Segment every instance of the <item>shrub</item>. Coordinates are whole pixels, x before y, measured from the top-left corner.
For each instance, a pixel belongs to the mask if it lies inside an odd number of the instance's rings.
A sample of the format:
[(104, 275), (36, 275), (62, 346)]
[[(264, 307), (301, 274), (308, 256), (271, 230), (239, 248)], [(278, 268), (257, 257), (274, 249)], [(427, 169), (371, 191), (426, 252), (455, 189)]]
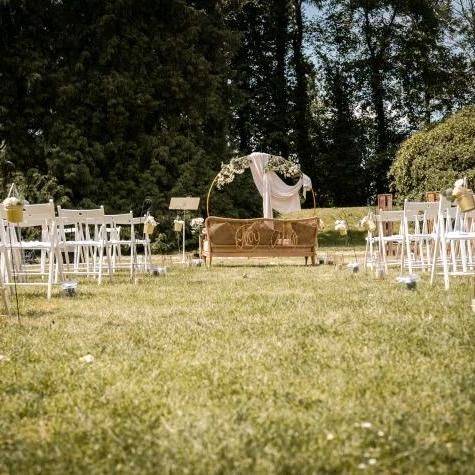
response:
[(454, 180), (466, 175), (472, 188), (475, 184), (475, 107), (466, 107), (433, 127), (416, 133), (409, 138), (400, 146), (390, 170), (390, 177), (393, 189), (396, 193), (399, 200), (406, 198), (415, 200), (424, 198), (425, 191), (438, 191), (453, 185)]

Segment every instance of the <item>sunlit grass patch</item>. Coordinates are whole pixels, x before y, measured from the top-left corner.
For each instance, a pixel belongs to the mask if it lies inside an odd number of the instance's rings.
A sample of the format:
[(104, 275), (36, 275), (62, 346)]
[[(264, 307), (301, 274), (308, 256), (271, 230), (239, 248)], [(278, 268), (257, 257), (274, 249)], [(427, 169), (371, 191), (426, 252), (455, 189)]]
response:
[[(448, 293), (439, 285), (430, 288), (425, 274), (412, 292), (396, 282), (396, 273), (379, 282), (363, 272), (356, 274), (330, 266), (304, 267), (303, 259), (234, 261), (217, 259), (212, 269), (173, 266), (166, 277), (144, 276), (135, 287), (124, 279), (101, 286), (81, 280), (76, 298), (55, 297), (48, 302), (42, 293), (22, 290), (19, 296), (21, 326), (14, 316), (0, 319), (0, 353), (9, 359), (0, 361), (0, 472), (11, 473), (358, 473), (365, 470), (377, 473), (472, 473), (474, 464), (475, 422), (475, 322), (469, 306), (471, 295), (468, 282), (455, 280)], [(92, 354), (92, 362), (82, 358)]]

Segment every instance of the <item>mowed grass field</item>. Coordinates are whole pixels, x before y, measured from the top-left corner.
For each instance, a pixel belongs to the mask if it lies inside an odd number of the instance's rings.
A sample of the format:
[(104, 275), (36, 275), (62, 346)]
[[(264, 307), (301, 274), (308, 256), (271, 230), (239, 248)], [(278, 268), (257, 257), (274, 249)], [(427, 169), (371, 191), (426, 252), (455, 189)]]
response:
[[(101, 286), (82, 280), (76, 298), (56, 296), (48, 302), (43, 292), (19, 290), (20, 324), (15, 316), (0, 318), (0, 474), (132, 473), (175, 474), (275, 473), (310, 474), (373, 473), (382, 474), (475, 474), (475, 316), (470, 309), (471, 289), (468, 280), (454, 280), (449, 293), (444, 291), (441, 281), (431, 288), (424, 274), (414, 291), (396, 283), (396, 272), (377, 282), (370, 273), (339, 270), (332, 266), (303, 267), (302, 260), (217, 261), (211, 269), (173, 266), (166, 277), (143, 277), (137, 285), (128, 284), (126, 277)], [(91, 364), (80, 360), (85, 354), (95, 357)]]

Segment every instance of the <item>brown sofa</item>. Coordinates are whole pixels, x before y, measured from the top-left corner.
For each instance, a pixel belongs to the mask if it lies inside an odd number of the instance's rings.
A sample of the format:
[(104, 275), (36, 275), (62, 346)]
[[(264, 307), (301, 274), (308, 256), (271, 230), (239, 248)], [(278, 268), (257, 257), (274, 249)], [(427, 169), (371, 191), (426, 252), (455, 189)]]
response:
[(205, 222), (204, 235), (200, 248), (201, 255), (210, 267), (213, 257), (291, 257), (300, 256), (305, 257), (305, 264), (310, 256), (312, 264), (315, 264), (315, 254), (318, 246), (317, 242), (318, 226), (319, 219), (317, 217), (291, 220), (258, 218), (254, 219), (237, 219), (217, 217), (208, 217)]

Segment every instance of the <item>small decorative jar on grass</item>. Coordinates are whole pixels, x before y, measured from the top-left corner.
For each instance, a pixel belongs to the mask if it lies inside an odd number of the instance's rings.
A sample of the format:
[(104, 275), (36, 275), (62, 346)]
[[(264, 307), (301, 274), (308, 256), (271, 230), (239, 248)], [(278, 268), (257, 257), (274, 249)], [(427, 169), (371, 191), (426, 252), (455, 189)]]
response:
[(3, 202), (5, 212), (7, 221), (11, 223), (17, 224), (23, 222), (23, 208), (25, 204), (25, 200), (20, 198), (17, 190), (15, 184), (12, 184), (9, 191), (7, 198)]

